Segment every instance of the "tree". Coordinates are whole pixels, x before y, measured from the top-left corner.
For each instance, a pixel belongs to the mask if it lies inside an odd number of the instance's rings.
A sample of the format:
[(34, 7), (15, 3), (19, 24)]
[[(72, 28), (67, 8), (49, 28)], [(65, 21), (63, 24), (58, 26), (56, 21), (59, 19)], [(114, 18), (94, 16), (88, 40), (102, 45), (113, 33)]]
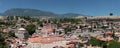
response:
[(29, 24), (31, 25), (27, 25), (25, 28), (29, 33), (31, 35), (35, 32), (36, 26), (33, 24)]
[(101, 46), (102, 45), (102, 41), (99, 40), (95, 38), (90, 38), (92, 39), (88, 40), (88, 45), (97, 46)]
[(30, 20), (32, 18), (29, 16), (23, 16), (19, 17), (22, 18), (26, 20)]
[(8, 16), (7, 19), (9, 20), (13, 20), (14, 18), (14, 16)]
[(88, 42), (88, 45), (92, 44), (90, 45), (95, 46), (101, 46), (103, 48), (119, 48), (120, 47), (120, 43), (114, 40), (108, 41), (109, 42), (105, 41), (101, 41), (95, 38), (91, 38)]
[(80, 35), (77, 37), (80, 39), (83, 37)]
[(36, 18), (31, 18), (30, 21), (33, 22), (40, 21)]
[(108, 28), (108, 26), (103, 26), (100, 28), (104, 29)]
[(61, 27), (61, 24), (59, 23), (56, 24), (58, 25), (56, 26)]
[(55, 31), (57, 30), (53, 29), (53, 33), (57, 32)]
[(65, 34), (69, 31), (71, 31), (71, 28), (64, 28), (65, 32)]
[(42, 21), (38, 21), (37, 24), (39, 24), (42, 28), (43, 24), (42, 25), (43, 22)]
[(120, 48), (120, 43), (112, 40), (112, 41), (109, 42), (108, 48)]
[(15, 33), (13, 32), (8, 32), (8, 37), (15, 37)]
[(7, 44), (5, 44), (7, 43), (3, 41), (5, 40), (3, 35), (1, 31), (0, 32), (0, 48), (8, 48)]
[(111, 16), (113, 16), (113, 13), (108, 14)]

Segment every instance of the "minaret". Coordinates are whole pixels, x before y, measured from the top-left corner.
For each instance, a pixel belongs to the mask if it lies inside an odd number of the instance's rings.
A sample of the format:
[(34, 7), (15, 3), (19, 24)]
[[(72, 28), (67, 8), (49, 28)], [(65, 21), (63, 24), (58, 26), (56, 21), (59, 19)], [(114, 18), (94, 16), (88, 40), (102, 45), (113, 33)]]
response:
[(14, 20), (16, 20), (16, 16), (14, 16)]

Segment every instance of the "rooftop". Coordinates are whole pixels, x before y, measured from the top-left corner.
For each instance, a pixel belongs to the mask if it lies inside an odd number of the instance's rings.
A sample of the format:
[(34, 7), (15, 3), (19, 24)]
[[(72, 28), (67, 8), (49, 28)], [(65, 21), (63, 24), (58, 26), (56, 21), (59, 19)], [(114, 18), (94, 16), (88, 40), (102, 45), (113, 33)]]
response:
[(25, 30), (27, 29), (21, 28), (17, 29), (20, 30)]
[(65, 39), (61, 37), (51, 36), (44, 36), (46, 37), (41, 37), (33, 38), (29, 38), (28, 41), (34, 43), (53, 43), (53, 42), (65, 40)]

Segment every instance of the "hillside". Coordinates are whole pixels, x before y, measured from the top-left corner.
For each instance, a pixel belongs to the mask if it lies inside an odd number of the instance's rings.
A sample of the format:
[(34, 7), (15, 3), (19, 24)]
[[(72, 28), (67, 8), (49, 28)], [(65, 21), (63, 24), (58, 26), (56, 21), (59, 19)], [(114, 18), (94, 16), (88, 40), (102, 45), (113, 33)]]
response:
[(62, 17), (60, 16), (64, 17), (62, 16), (66, 17), (77, 16), (82, 15), (83, 16), (85, 15), (72, 13), (61, 14), (57, 14), (52, 12), (44, 11), (35, 9), (31, 9), (17, 8), (11, 8), (13, 9), (9, 9), (4, 12), (5, 13), (0, 14), (0, 15), (9, 16), (58, 16)]
[(25, 9), (19, 8), (15, 8), (13, 9), (9, 9), (4, 12), (3, 15), (12, 16), (54, 16), (57, 15), (51, 12), (44, 11), (33, 9)]

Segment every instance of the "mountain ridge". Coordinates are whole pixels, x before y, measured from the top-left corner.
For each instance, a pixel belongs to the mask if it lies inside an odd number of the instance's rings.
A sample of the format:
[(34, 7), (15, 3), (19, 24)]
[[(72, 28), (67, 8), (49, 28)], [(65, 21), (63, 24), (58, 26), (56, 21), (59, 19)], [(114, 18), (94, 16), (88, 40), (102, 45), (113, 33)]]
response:
[(36, 9), (22, 8), (12, 8), (10, 9), (9, 9), (2, 13), (0, 13), (0, 15), (7, 16), (63, 16), (61, 17), (66, 16), (86, 16), (82, 14), (72, 13), (59, 14), (47, 11), (40, 10)]

